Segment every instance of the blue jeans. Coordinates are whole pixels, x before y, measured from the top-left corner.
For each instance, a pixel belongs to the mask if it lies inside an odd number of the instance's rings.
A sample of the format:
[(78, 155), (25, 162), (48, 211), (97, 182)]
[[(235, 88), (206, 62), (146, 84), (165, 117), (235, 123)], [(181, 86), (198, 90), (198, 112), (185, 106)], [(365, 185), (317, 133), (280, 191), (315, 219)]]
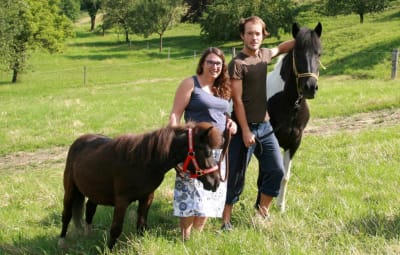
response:
[(272, 130), (273, 130), (270, 122), (261, 122), (263, 123), (249, 124), (250, 129), (255, 136), (256, 143), (248, 148), (245, 147), (242, 138), (242, 133), (239, 128), (237, 132), (232, 138), (229, 150), (229, 173), (228, 180), (226, 204), (233, 204), (237, 202), (243, 190), (245, 182), (245, 173), (253, 153), (258, 160), (259, 174), (257, 182), (258, 190), (256, 205), (258, 205), (260, 193), (274, 197), (276, 197), (279, 193), (280, 186), (284, 173), (284, 169), (282, 156), (278, 142)]

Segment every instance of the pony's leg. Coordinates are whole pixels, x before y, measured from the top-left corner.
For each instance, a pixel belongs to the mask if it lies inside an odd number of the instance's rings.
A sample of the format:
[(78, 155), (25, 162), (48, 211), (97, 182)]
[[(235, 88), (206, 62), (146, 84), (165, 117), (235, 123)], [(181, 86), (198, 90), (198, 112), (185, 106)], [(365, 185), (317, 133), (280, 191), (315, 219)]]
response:
[(88, 199), (86, 204), (85, 219), (86, 222), (85, 227), (85, 235), (88, 235), (91, 231), (92, 224), (93, 218), (97, 208), (97, 204), (93, 203), (90, 199)]
[(126, 211), (126, 210), (129, 205), (129, 203), (125, 201), (123, 202), (117, 202), (116, 200), (115, 205), (113, 219), (112, 225), (110, 231), (110, 239), (108, 243), (108, 247), (111, 251), (122, 231), (123, 224)]
[(147, 227), (147, 218), (150, 206), (151, 206), (154, 196), (154, 191), (147, 196), (139, 200), (139, 203), (137, 211), (138, 215), (137, 222), (137, 231), (139, 234), (143, 234), (144, 231)]
[(280, 191), (278, 196), (277, 203), (280, 208), (281, 213), (284, 213), (286, 209), (286, 198), (287, 186), (290, 178), (291, 172), (291, 161), (290, 152), (291, 151), (287, 150), (283, 152), (283, 160), (285, 172), (283, 178), (281, 182)]

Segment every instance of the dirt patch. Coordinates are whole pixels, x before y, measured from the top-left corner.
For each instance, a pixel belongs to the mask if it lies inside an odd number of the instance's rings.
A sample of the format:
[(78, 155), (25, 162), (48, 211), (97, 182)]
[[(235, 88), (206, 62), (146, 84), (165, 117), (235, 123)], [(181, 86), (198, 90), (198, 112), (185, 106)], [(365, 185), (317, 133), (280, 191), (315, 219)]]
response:
[[(306, 134), (319, 135), (331, 135), (340, 132), (357, 132), (364, 129), (371, 128), (376, 128), (396, 125), (400, 123), (400, 109), (391, 109), (389, 110), (384, 110), (358, 114), (347, 117), (341, 117), (321, 119), (311, 119), (305, 131)], [(68, 147), (53, 147), (55, 148), (43, 149), (33, 152), (19, 152), (0, 157), (0, 171), (5, 170), (23, 170), (32, 167), (37, 168), (38, 166), (43, 167), (50, 166), (62, 169), (64, 168)]]
[(38, 166), (43, 167), (49, 166), (56, 167), (63, 169), (64, 168), (68, 147), (55, 147), (53, 148), (45, 149), (41, 149), (37, 151), (33, 152), (18, 152), (7, 155), (0, 158), (0, 172), (3, 170), (24, 170), (30, 167), (37, 168)]
[(373, 128), (389, 126), (395, 125), (400, 123), (400, 109), (392, 109), (388, 110), (375, 111), (366, 113), (355, 114), (351, 116), (345, 117), (340, 117), (320, 119), (313, 119), (312, 116), (308, 125), (305, 130), (305, 133), (308, 134), (325, 135), (334, 134), (338, 132), (357, 132), (364, 129), (369, 128)]

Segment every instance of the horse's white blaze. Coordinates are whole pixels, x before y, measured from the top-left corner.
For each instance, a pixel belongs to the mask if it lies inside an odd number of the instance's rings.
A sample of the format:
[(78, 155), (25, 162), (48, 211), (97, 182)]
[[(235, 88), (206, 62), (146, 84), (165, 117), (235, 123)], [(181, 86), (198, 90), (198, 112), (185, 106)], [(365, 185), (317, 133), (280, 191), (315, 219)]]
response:
[(266, 86), (267, 90), (267, 100), (277, 93), (278, 93), (284, 90), (284, 82), (281, 77), (280, 72), (282, 66), (282, 62), (283, 58), (286, 54), (281, 54), (283, 55), (280, 55), (276, 64), (273, 71), (269, 72), (267, 75), (267, 82)]
[(282, 213), (285, 212), (286, 206), (286, 196), (287, 186), (290, 178), (291, 172), (291, 163), (292, 163), (289, 150), (285, 150), (283, 154), (284, 172), (285, 170), (284, 175), (282, 180), (281, 183), (279, 194), (277, 199), (277, 203)]

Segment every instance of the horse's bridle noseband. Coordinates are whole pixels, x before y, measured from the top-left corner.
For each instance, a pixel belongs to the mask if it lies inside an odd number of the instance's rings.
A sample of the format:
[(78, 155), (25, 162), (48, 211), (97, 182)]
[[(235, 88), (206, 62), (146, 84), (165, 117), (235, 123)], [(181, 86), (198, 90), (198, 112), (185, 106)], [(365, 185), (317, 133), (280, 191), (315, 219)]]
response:
[(190, 173), (190, 178), (196, 178), (203, 175), (208, 174), (217, 170), (218, 170), (218, 166), (217, 164), (214, 166), (210, 168), (206, 169), (202, 169), (200, 168), (195, 156), (194, 145), (193, 141), (192, 128), (188, 128), (188, 153), (186, 158), (182, 166), (179, 163), (176, 168), (177, 170), (182, 172), (184, 173), (188, 171), (188, 167), (191, 161), (195, 169), (195, 173)]
[(312, 77), (316, 79), (318, 82), (319, 76), (319, 72), (316, 74), (311, 72), (301, 73), (298, 72), (295, 61), (295, 53), (294, 48), (292, 52), (292, 57), (293, 69), (296, 79), (296, 80), (297, 91), (300, 97), (302, 94), (302, 89), (300, 88), (299, 81), (300, 78)]

